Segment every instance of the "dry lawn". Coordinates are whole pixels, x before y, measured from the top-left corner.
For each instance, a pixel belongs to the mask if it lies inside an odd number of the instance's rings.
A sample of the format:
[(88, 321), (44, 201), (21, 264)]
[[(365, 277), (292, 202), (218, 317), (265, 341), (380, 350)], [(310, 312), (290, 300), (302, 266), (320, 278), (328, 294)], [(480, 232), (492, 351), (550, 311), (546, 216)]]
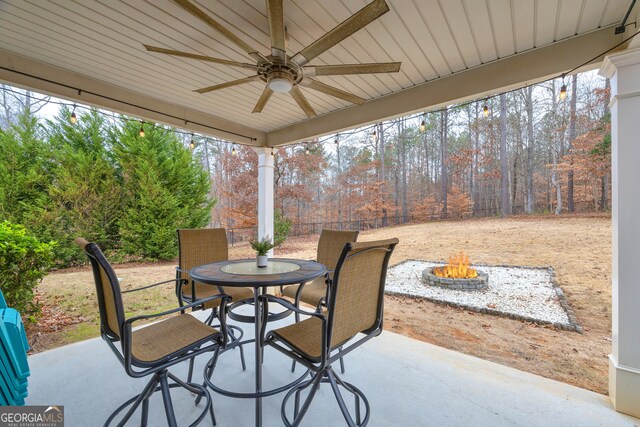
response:
[[(556, 277), (584, 330), (584, 334), (563, 331), (406, 298), (387, 297), (385, 309), (386, 329), (441, 346), (602, 393), (607, 393), (607, 358), (611, 345), (611, 219), (603, 216), (581, 217), (548, 217), (544, 216), (428, 223), (361, 232), (361, 241), (393, 237), (401, 239), (390, 264), (396, 264), (407, 259), (444, 260), (461, 249), (469, 252), (472, 262), (528, 266), (552, 266), (556, 272)], [(74, 324), (44, 333), (34, 329), (31, 333), (35, 352), (98, 335), (97, 314), (92, 277), (88, 267), (55, 272), (46, 277), (39, 289), (42, 300), (50, 306), (49, 310), (71, 315)], [(121, 265), (115, 268), (125, 287), (146, 284), (174, 277), (174, 263)], [(128, 314), (157, 311), (176, 305), (172, 290), (170, 286), (144, 295), (126, 294), (125, 299)], [(277, 252), (281, 257), (314, 258), (317, 236), (291, 239)], [(250, 249), (245, 245), (230, 249), (230, 258), (252, 257)]]

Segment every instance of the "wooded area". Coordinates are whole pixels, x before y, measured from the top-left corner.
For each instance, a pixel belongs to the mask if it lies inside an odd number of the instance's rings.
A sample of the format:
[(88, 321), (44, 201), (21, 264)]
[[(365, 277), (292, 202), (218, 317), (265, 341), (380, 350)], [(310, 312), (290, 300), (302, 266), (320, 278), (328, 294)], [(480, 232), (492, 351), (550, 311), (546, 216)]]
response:
[[(292, 221), (294, 233), (318, 232), (323, 224), (338, 228), (369, 228), (407, 222), (495, 215), (607, 211), (610, 205), (610, 153), (609, 82), (590, 72), (567, 78), (567, 92), (561, 95), (563, 81), (554, 80), (483, 100), (450, 106), (446, 109), (384, 122), (369, 128), (275, 150), (276, 207), (282, 215)], [(212, 217), (213, 224), (233, 229), (255, 226), (256, 222), (257, 184), (257, 156), (251, 148), (231, 145), (225, 142), (197, 139), (195, 148), (213, 177), (212, 195), (217, 200)]]
[[(292, 223), (292, 234), (315, 234), (323, 228), (374, 228), (401, 223), (495, 215), (607, 211), (610, 205), (610, 158), (609, 83), (591, 72), (569, 77), (565, 93), (561, 81), (553, 80), (488, 98), (394, 120), (308, 142), (274, 150), (275, 170), (276, 228)], [(77, 254), (70, 242), (77, 234), (95, 240), (116, 254), (163, 260), (176, 255), (175, 230), (180, 227), (221, 226), (231, 231), (231, 242), (255, 237), (257, 218), (257, 154), (253, 149), (107, 113), (63, 104), (54, 119), (40, 120), (37, 113), (50, 99), (4, 86), (0, 92), (0, 218), (24, 225), (40, 239), (60, 241), (56, 255), (60, 265), (73, 263)]]

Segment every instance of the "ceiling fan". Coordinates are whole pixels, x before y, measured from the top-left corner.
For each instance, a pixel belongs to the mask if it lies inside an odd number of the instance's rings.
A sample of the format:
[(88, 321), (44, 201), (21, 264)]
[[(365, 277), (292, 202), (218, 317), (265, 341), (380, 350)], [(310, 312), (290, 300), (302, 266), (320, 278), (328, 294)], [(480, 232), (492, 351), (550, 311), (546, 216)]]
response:
[(200, 60), (242, 68), (254, 71), (254, 75), (240, 79), (195, 90), (199, 93), (206, 93), (254, 81), (263, 81), (266, 86), (252, 113), (260, 113), (274, 92), (288, 92), (308, 117), (314, 117), (316, 113), (298, 87), (303, 86), (355, 104), (364, 104), (365, 99), (312, 78), (316, 76), (386, 73), (399, 72), (401, 62), (372, 63), (307, 66), (310, 61), (389, 11), (389, 7), (384, 0), (374, 0), (334, 28), (293, 56), (289, 56), (286, 52), (283, 0), (266, 0), (271, 43), (271, 55), (265, 56), (247, 44), (189, 0), (172, 0), (178, 5), (205, 23), (245, 51), (257, 63), (251, 64), (147, 45), (143, 45), (147, 51)]

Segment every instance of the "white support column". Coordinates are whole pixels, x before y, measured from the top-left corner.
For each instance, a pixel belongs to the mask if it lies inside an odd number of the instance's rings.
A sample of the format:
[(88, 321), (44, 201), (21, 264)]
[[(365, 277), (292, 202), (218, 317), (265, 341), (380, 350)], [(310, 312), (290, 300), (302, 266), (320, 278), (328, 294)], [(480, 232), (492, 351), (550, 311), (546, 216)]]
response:
[(612, 261), (612, 352), (609, 356), (609, 395), (616, 410), (640, 418), (640, 277), (637, 269), (640, 258), (640, 195), (639, 191), (640, 171), (638, 164), (640, 158), (640, 49), (634, 49), (611, 55), (605, 58), (600, 74), (611, 79), (612, 147)]
[[(258, 155), (258, 238), (261, 239), (268, 235), (272, 240), (274, 237), (274, 158), (271, 154), (271, 148), (263, 147), (259, 147), (254, 149)], [(273, 257), (273, 250), (271, 250), (268, 255)]]

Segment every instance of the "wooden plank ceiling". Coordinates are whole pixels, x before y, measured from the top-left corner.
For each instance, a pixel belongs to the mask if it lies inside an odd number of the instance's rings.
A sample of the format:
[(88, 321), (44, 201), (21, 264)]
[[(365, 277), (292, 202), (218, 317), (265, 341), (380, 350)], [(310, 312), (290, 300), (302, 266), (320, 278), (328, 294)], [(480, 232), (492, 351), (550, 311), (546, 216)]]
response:
[[(146, 52), (142, 43), (242, 62), (254, 62), (245, 52), (170, 0), (0, 0), (0, 48), (26, 57), (160, 100), (245, 125), (263, 132), (269, 132), (309, 120), (288, 93), (275, 93), (261, 114), (250, 113), (265, 87), (260, 81), (203, 94), (192, 90), (250, 76), (252, 71), (228, 66)], [(402, 61), (401, 72), (393, 74), (316, 77), (321, 81), (370, 100), (507, 57), (620, 22), (631, 0), (388, 0), (390, 12), (313, 60), (310, 65)], [(295, 54), (367, 4), (368, 0), (284, 0), (285, 23), (289, 36), (288, 55)], [(270, 53), (269, 29), (264, 0), (193, 0), (196, 4), (242, 39), (265, 55)], [(351, 106), (348, 102), (302, 87), (302, 91), (319, 116)]]

